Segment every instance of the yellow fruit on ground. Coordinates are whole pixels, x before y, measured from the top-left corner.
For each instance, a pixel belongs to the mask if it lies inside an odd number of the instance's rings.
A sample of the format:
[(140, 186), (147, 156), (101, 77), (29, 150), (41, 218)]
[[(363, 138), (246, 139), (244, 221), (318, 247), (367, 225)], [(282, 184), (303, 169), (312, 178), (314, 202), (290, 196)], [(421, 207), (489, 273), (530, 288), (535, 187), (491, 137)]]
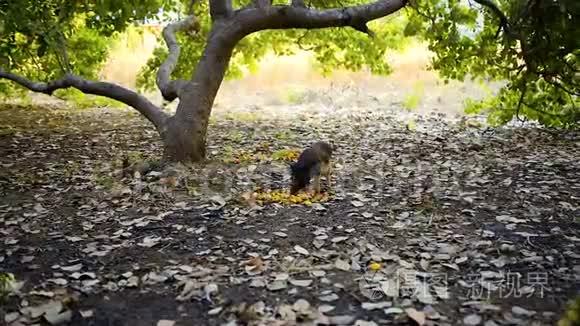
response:
[(369, 267), (371, 270), (376, 272), (377, 271), (381, 269), (381, 264), (376, 262), (372, 262), (369, 266)]
[(301, 203), (307, 206), (311, 206), (315, 202), (324, 201), (328, 199), (328, 194), (318, 194), (307, 192), (301, 192), (295, 195), (291, 194), (288, 189), (272, 190), (264, 190), (257, 188), (254, 192), (255, 198), (260, 200), (264, 202), (274, 202), (282, 204), (299, 204)]

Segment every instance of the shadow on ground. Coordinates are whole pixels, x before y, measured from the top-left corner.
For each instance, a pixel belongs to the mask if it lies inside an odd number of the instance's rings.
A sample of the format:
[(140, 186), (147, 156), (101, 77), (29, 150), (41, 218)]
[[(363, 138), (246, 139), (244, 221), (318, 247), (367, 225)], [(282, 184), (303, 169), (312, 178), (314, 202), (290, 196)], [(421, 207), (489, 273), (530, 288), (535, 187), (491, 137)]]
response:
[[(179, 169), (179, 184), (173, 189), (162, 183), (163, 171), (121, 178), (115, 171), (126, 154), (144, 160), (161, 155), (156, 135), (143, 119), (128, 111), (99, 109), (69, 111), (47, 107), (24, 107), (5, 105), (0, 108), (2, 126), (0, 138), (0, 231), (3, 235), (0, 256), (1, 267), (23, 283), (19, 292), (9, 297), (3, 309), (9, 325), (19, 325), (30, 320), (77, 325), (172, 325), (256, 325), (335, 324), (348, 325), (405, 324), (426, 318), (426, 325), (483, 324), (554, 325), (567, 300), (578, 293), (580, 272), (579, 231), (580, 174), (578, 141), (531, 128), (504, 128), (489, 131), (469, 127), (443, 115), (416, 116), (417, 129), (407, 130), (405, 120), (396, 109), (360, 108), (354, 111), (303, 111), (293, 117), (278, 118), (253, 109), (252, 114), (218, 113), (210, 126), (209, 163)], [(239, 196), (258, 187), (278, 189), (288, 186), (287, 162), (271, 159), (276, 151), (304, 146), (320, 138), (336, 143), (335, 171), (329, 201), (312, 205), (250, 205)], [(245, 157), (240, 164), (231, 164), (231, 157)]]

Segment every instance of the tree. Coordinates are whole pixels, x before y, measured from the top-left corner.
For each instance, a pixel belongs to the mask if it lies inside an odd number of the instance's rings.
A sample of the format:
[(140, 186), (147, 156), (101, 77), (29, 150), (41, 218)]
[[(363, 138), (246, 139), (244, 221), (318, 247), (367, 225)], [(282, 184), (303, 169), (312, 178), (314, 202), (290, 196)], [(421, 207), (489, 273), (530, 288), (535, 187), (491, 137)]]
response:
[[(419, 34), (430, 42), (430, 49), (437, 54), (432, 66), (447, 78), (462, 79), (469, 75), (508, 82), (498, 95), (484, 101), (469, 103), (471, 112), (489, 109), (492, 122), (503, 124), (509, 122), (513, 117), (538, 121), (546, 126), (572, 128), (577, 128), (580, 120), (579, 98), (580, 92), (580, 2), (573, 0), (472, 0), (482, 11), (477, 11), (466, 1), (452, 0), (417, 1), (408, 26), (411, 33)], [(471, 29), (471, 33), (461, 33), (462, 28)]]
[[(1, 0), (0, 8), (0, 76), (33, 91), (49, 94), (64, 88), (75, 88), (85, 93), (105, 96), (133, 107), (152, 123), (159, 132), (164, 145), (164, 158), (170, 161), (192, 162), (205, 158), (207, 126), (216, 94), (226, 74), (232, 72), (230, 61), (241, 53), (244, 64), (252, 64), (272, 46), (277, 53), (292, 52), (298, 47), (290, 45), (297, 40), (299, 47), (310, 46), (321, 62), (353, 69), (368, 65), (374, 73), (389, 73), (389, 66), (383, 59), (384, 50), (401, 40), (402, 34), (419, 36), (428, 41), (436, 56), (433, 65), (444, 77), (461, 79), (467, 76), (506, 80), (507, 84), (497, 98), (471, 106), (478, 110), (493, 103), (496, 120), (501, 124), (520, 114), (552, 126), (576, 126), (578, 121), (578, 74), (579, 70), (578, 29), (579, 6), (576, 0), (502, 0), (497, 3), (487, 0), (462, 1), (458, 0), (380, 0), (369, 3), (352, 0), (343, 4), (340, 0), (315, 0), (307, 5), (301, 0), (276, 5), (267, 0), (256, 0), (250, 3), (215, 0), (183, 3), (157, 0), (135, 1), (104, 0), (100, 1), (30, 0), (15, 2)], [(87, 63), (83, 54), (89, 53), (82, 45), (105, 51), (101, 41), (134, 22), (156, 16), (160, 9), (165, 13), (175, 11), (186, 12), (189, 16), (165, 27), (162, 34), (167, 50), (158, 49), (140, 79), (142, 87), (150, 87), (155, 84), (166, 101), (180, 100), (175, 115), (170, 116), (137, 92), (111, 83), (91, 80), (104, 55), (97, 55)], [(369, 26), (385, 17), (403, 10), (406, 27), (398, 32), (385, 23)], [(313, 31), (309, 34), (297, 37), (296, 30)], [(34, 79), (52, 80), (48, 82), (35, 82)]]

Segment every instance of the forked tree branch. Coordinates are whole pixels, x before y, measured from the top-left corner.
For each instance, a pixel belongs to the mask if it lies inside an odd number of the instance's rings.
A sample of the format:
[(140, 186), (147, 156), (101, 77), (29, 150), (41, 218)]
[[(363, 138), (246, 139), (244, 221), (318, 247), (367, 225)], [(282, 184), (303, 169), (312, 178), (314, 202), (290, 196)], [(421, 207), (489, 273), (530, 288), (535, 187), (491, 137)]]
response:
[(211, 0), (209, 1), (210, 7), (210, 15), (213, 21), (223, 18), (227, 18), (231, 16), (233, 12), (232, 5), (232, 0)]
[(380, 0), (369, 4), (342, 8), (323, 10), (319, 10), (296, 6), (274, 6), (263, 9), (251, 8), (245, 8), (241, 9), (236, 12), (235, 18), (243, 27), (245, 33), (248, 34), (262, 30), (271, 29), (280, 29), (297, 28), (312, 29), (349, 26), (362, 32), (372, 35), (366, 24), (371, 21), (391, 14), (403, 8), (408, 2), (408, 0)]
[(170, 77), (176, 66), (180, 55), (180, 47), (176, 37), (176, 32), (191, 29), (199, 32), (199, 23), (193, 14), (180, 21), (167, 25), (163, 30), (162, 34), (168, 48), (168, 55), (165, 61), (161, 64), (157, 73), (156, 83), (164, 99), (168, 101), (172, 101), (180, 96), (180, 91), (187, 82), (183, 80), (171, 80)]
[(500, 8), (491, 0), (473, 0), (476, 2), (483, 6), (484, 6), (491, 10), (493, 14), (499, 18), (500, 22), (500, 26), (509, 37), (520, 40), (520, 36), (512, 29), (506, 15), (502, 12)]
[(32, 91), (49, 95), (52, 95), (55, 90), (73, 87), (86, 94), (90, 94), (102, 96), (116, 100), (132, 107), (142, 114), (160, 130), (163, 126), (168, 116), (160, 109), (143, 96), (133, 91), (113, 83), (97, 81), (92, 81), (70, 74), (65, 75), (63, 78), (47, 83), (32, 81), (26, 78), (0, 69), (0, 78), (7, 79), (12, 81)]

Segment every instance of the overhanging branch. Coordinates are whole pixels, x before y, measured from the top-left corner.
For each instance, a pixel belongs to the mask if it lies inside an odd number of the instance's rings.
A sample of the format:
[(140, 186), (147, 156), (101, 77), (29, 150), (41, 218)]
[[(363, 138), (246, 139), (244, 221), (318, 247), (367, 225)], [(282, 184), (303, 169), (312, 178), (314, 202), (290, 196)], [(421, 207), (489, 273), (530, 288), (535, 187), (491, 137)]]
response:
[(366, 24), (371, 21), (379, 18), (387, 16), (403, 8), (408, 2), (408, 0), (381, 0), (368, 4), (349, 7), (324, 10), (319, 10), (307, 8), (299, 6), (274, 6), (263, 9), (249, 8), (245, 8), (241, 9), (236, 12), (235, 18), (243, 27), (245, 35), (262, 30), (271, 29), (283, 29), (296, 28), (313, 29), (333, 27), (343, 27), (348, 26), (365, 33), (372, 35)]
[(473, 0), (477, 3), (490, 9), (494, 15), (498, 17), (500, 21), (500, 26), (508, 36), (519, 40), (520, 38), (518, 34), (514, 31), (512, 29), (506, 15), (502, 12), (500, 8), (491, 0)]
[(161, 129), (167, 118), (166, 114), (146, 98), (133, 91), (113, 83), (97, 81), (92, 81), (70, 74), (65, 75), (63, 78), (47, 83), (32, 81), (26, 78), (0, 69), (0, 78), (7, 79), (12, 81), (32, 91), (52, 95), (57, 89), (75, 88), (86, 94), (98, 95), (116, 100), (132, 107), (138, 111), (154, 124), (157, 129)]
[(525, 62), (528, 69), (532, 71), (536, 71), (537, 66), (532, 59), (531, 55), (534, 50), (529, 48), (527, 40), (519, 31), (515, 30), (505, 14), (502, 11), (495, 3), (493, 0), (473, 0), (477, 3), (489, 9), (500, 21), (500, 25), (497, 33), (499, 36), (499, 29), (503, 30), (506, 35), (511, 39), (519, 41), (521, 49), (521, 53), (522, 57)]
[(197, 20), (193, 14), (180, 21), (167, 25), (163, 30), (163, 37), (168, 48), (168, 55), (165, 61), (161, 65), (157, 73), (156, 83), (162, 95), (165, 100), (172, 101), (178, 97), (182, 88), (186, 81), (182, 80), (171, 80), (170, 77), (176, 66), (180, 55), (180, 47), (176, 37), (176, 32), (191, 29), (197, 31), (199, 30), (199, 25)]

